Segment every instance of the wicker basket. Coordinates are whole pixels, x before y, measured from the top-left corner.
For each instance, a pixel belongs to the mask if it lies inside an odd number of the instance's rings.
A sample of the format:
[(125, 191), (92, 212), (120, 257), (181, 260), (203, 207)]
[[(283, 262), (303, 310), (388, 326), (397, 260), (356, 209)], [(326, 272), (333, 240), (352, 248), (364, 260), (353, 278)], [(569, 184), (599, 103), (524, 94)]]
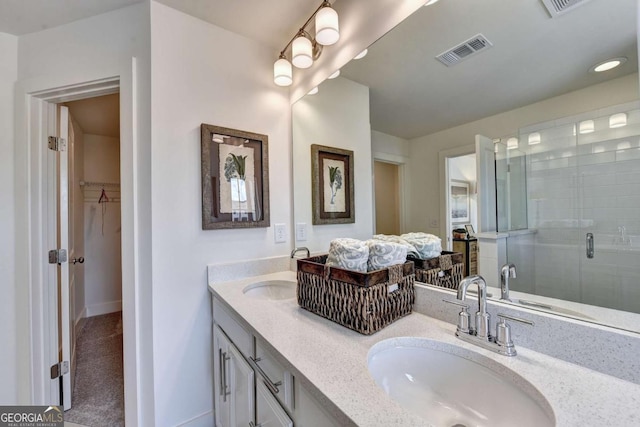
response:
[(415, 276), (413, 263), (409, 262), (384, 269), (366, 273), (362, 273), (325, 265), (327, 255), (297, 260), (297, 299), (300, 306), (305, 309), (365, 335), (372, 334), (398, 319), (411, 313), (414, 301), (414, 288)]
[(463, 253), (443, 251), (440, 256), (426, 260), (416, 259), (408, 256), (408, 260), (414, 261), (415, 266), (416, 280), (420, 282), (457, 290), (460, 282), (463, 279), (464, 273)]

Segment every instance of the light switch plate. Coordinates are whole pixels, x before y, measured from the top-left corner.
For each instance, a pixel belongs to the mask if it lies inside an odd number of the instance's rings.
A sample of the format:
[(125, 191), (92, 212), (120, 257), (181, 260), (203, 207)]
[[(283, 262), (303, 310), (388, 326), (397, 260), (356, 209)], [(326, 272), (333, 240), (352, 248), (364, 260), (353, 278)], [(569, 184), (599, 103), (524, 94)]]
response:
[(287, 239), (286, 224), (275, 224), (274, 227), (274, 235), (275, 243), (282, 243), (286, 242)]
[(295, 229), (296, 237), (296, 241), (305, 241), (307, 240), (307, 236), (306, 223), (296, 223), (296, 231)]

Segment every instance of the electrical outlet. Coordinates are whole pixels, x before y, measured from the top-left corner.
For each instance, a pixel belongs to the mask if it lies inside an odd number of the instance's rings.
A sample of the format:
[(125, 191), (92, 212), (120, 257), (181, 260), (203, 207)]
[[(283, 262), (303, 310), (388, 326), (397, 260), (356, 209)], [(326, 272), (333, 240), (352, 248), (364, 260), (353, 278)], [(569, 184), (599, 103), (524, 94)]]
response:
[(296, 241), (305, 241), (307, 240), (307, 236), (306, 223), (297, 223), (296, 226)]
[(287, 239), (286, 224), (275, 224), (274, 227), (274, 231), (275, 243), (282, 243), (286, 242)]

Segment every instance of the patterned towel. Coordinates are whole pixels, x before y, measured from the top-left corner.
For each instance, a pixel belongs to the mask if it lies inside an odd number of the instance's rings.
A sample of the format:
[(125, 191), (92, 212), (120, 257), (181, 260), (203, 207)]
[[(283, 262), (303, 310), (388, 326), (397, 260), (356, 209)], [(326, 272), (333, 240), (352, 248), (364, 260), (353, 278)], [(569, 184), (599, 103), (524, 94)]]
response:
[(411, 244), (399, 236), (393, 235), (377, 234), (373, 236), (373, 240), (377, 240), (380, 241), (397, 243), (405, 247), (407, 251), (407, 255), (410, 255), (416, 258), (419, 258), (419, 254), (415, 247)]
[(356, 239), (346, 238), (339, 238), (331, 241), (328, 256), (325, 265), (347, 269), (362, 272), (367, 272), (367, 263), (369, 256), (369, 248), (366, 243)]
[(369, 248), (369, 256), (367, 265), (368, 271), (380, 270), (397, 264), (402, 264), (406, 261), (407, 251), (407, 247), (403, 244), (372, 239), (366, 242)]
[(434, 235), (420, 232), (402, 234), (400, 237), (412, 245), (413, 245), (418, 254), (418, 259), (428, 259), (440, 256), (441, 251), (442, 253), (441, 239)]

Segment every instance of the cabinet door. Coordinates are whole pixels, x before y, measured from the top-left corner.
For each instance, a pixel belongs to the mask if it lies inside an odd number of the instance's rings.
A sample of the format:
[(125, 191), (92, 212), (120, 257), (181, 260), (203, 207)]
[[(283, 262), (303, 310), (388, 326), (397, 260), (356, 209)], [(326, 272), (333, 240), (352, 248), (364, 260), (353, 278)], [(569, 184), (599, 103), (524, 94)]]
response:
[(213, 326), (214, 359), (214, 401), (215, 423), (216, 427), (231, 427), (231, 401), (229, 397), (229, 362), (230, 358), (229, 353), (229, 348), (230, 344), (226, 337), (217, 325)]
[(254, 394), (254, 371), (232, 343), (229, 347), (230, 363), (230, 384), (231, 416), (232, 426), (249, 426), (253, 423), (255, 415)]
[(257, 426), (272, 427), (276, 427), (280, 426), (285, 427), (293, 427), (293, 422), (267, 388), (263, 385), (261, 381), (257, 381), (256, 388)]

